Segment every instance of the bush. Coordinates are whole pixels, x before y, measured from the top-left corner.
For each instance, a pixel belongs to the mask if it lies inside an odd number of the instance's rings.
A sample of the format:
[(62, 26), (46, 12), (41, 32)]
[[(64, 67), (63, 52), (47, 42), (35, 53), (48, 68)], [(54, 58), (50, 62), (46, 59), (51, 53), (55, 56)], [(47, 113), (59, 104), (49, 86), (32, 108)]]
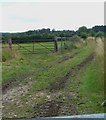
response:
[(84, 32), (81, 32), (80, 35), (81, 38), (86, 39), (88, 36), (88, 34)]
[(98, 32), (96, 35), (96, 37), (100, 37), (100, 38), (104, 37), (104, 32)]
[(71, 37), (70, 40), (70, 41), (74, 42), (78, 42), (82, 40), (81, 39), (78, 35), (75, 35)]
[(64, 49), (68, 49), (69, 50), (78, 48), (82, 46), (83, 41), (79, 36), (75, 35), (72, 37), (64, 43)]

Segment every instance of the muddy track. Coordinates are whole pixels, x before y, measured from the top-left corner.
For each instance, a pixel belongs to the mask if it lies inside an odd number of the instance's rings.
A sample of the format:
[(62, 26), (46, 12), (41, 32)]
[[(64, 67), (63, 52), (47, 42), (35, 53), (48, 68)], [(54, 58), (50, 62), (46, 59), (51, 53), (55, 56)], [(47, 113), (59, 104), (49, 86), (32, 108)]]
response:
[[(94, 58), (94, 53), (93, 53), (87, 57), (84, 61), (71, 69), (66, 75), (50, 85), (49, 90), (51, 93), (51, 97), (53, 93), (58, 94), (58, 93), (62, 88), (66, 88), (65, 91), (65, 93), (60, 96), (56, 97), (54, 96), (53, 100), (49, 101), (49, 100), (44, 103), (38, 104), (37, 103), (34, 107), (34, 111), (33, 109), (35, 117), (39, 116), (40, 117), (48, 117), (52, 116), (67, 115), (74, 115), (78, 114), (77, 107), (76, 109), (76, 104), (71, 101), (72, 97), (70, 94), (69, 89), (68, 90), (69, 86), (69, 83), (70, 84), (68, 79), (71, 77), (72, 77), (78, 73), (78, 71), (87, 65), (91, 63)], [(68, 83), (68, 86), (65, 85), (67, 85)]]
[[(51, 83), (48, 89), (49, 93), (51, 97), (51, 99), (47, 99), (46, 101), (44, 100), (43, 102), (39, 103), (35, 103), (35, 104), (32, 109), (33, 117), (48, 117), (52, 116), (67, 115), (71, 115), (69, 114), (73, 115), (78, 114), (76, 107), (76, 104), (72, 102), (72, 96), (70, 94), (69, 88), (70, 82), (69, 78), (70, 78), (76, 75), (78, 72), (80, 70), (87, 65), (91, 63), (94, 58), (94, 53), (93, 53), (87, 57), (84, 61), (72, 68), (71, 69), (69, 72), (67, 72), (65, 76), (61, 78), (60, 78), (55, 82)], [(23, 78), (26, 78), (33, 74), (29, 74), (30, 75), (23, 76)], [(60, 91), (64, 88), (65, 88), (63, 93)], [(61, 61), (60, 63), (62, 63)], [(32, 73), (34, 74), (36, 73)], [(59, 92), (59, 96), (58, 94)]]
[(73, 58), (81, 52), (82, 51), (77, 51), (79, 52), (76, 52), (70, 56), (66, 57), (68, 56), (64, 57), (65, 58), (61, 60), (57, 63), (62, 63), (72, 58)]
[(73, 115), (77, 114), (77, 112), (74, 105), (72, 105), (74, 104), (70, 102), (70, 105), (68, 106), (65, 105), (66, 98), (65, 100), (64, 98), (62, 99), (63, 96), (61, 94), (61, 99), (59, 95), (58, 98), (54, 98), (54, 99), (49, 101), (49, 100), (40, 104), (35, 104), (34, 108), (33, 106), (33, 112), (34, 110), (33, 115), (34, 117), (38, 117), (36, 116), (41, 117), (52, 117), (50, 116), (54, 117), (52, 116), (67, 115), (72, 115), (73, 113)]
[(32, 72), (21, 74), (19, 76), (13, 77), (13, 78), (9, 80), (10, 81), (4, 84), (2, 84), (2, 92), (4, 93), (13, 87), (17, 86), (18, 84), (19, 86), (20, 81), (24, 79), (27, 79), (36, 74), (34, 71)]
[(81, 52), (81, 51), (82, 50), (78, 51), (69, 56), (66, 56), (62, 59), (58, 61), (57, 61), (50, 65), (46, 67), (46, 69), (51, 68), (56, 65), (59, 64), (66, 62), (64, 61), (68, 61), (68, 60), (73, 58)]
[(36, 118), (36, 116), (43, 117), (47, 117), (56, 116), (60, 113), (59, 112), (60, 107), (62, 104), (63, 103), (55, 100), (50, 100), (52, 101), (48, 101), (44, 103), (40, 104), (36, 104), (33, 109), (34, 109), (34, 114)]
[[(8, 80), (8, 82), (4, 84), (2, 84), (2, 92), (5, 93), (5, 92), (13, 87), (17, 86), (20, 82), (21, 80), (26, 79), (31, 77), (29, 76), (32, 76), (36, 74), (33, 70), (32, 72), (21, 74), (17, 76), (12, 78), (13, 79)], [(54, 65), (62, 63), (70, 59), (75, 57), (76, 55), (80, 53), (80, 51), (76, 52), (70, 56), (66, 56), (66, 57), (59, 61), (57, 61), (54, 63), (50, 65), (49, 65), (44, 68), (43, 68), (42, 72), (44, 70), (48, 70), (48, 69), (53, 67)]]
[(93, 53), (90, 55), (81, 63), (72, 68), (71, 69), (69, 72), (67, 72), (65, 76), (61, 78), (60, 78), (55, 82), (50, 84), (50, 88), (49, 88), (51, 92), (58, 90), (59, 90), (65, 87), (65, 83), (68, 81), (66, 80), (70, 78), (68, 77), (72, 77), (76, 75), (80, 69), (81, 69), (87, 65), (91, 63), (94, 58), (94, 53)]

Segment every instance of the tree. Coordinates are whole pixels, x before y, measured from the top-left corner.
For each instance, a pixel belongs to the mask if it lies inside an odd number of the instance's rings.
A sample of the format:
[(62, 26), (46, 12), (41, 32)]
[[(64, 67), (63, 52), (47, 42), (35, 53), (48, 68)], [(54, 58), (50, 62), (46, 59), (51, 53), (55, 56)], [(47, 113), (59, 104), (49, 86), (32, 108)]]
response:
[(80, 27), (76, 33), (81, 37), (81, 38), (86, 39), (88, 35), (88, 31), (87, 27), (83, 26), (81, 27)]
[(84, 32), (88, 32), (88, 31), (87, 27), (83, 26), (79, 28), (78, 31), (79, 33)]
[(101, 31), (97, 33), (96, 36), (96, 37), (100, 37), (100, 38), (104, 37), (104, 32), (101, 32)]
[(81, 38), (86, 39), (88, 36), (89, 35), (85, 32), (81, 32), (80, 35)]

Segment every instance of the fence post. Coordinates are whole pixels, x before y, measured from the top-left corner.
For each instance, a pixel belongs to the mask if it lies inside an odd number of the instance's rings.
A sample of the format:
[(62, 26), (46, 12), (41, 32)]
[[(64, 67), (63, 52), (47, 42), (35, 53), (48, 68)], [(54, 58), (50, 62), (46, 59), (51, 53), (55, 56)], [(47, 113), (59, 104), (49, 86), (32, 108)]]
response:
[(58, 49), (58, 41), (56, 36), (54, 39), (54, 49), (57, 53)]
[(9, 47), (11, 50), (12, 48), (12, 41), (11, 37), (8, 41)]
[(62, 36), (61, 38), (61, 51), (62, 53), (63, 45)]
[(34, 52), (34, 40), (33, 42), (33, 54)]

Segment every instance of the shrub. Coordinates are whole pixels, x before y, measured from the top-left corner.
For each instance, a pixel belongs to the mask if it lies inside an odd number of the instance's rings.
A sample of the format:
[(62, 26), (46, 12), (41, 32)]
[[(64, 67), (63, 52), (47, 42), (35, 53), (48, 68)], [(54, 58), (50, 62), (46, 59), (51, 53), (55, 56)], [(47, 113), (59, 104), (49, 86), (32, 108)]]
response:
[(68, 49), (69, 50), (78, 48), (82, 46), (83, 42), (83, 41), (79, 36), (75, 35), (72, 37), (64, 43), (64, 49)]
[(99, 32), (96, 34), (96, 38), (99, 37), (101, 38), (104, 37), (104, 33), (103, 32)]
[(88, 36), (88, 34), (84, 32), (81, 32), (80, 35), (81, 38), (86, 39)]

